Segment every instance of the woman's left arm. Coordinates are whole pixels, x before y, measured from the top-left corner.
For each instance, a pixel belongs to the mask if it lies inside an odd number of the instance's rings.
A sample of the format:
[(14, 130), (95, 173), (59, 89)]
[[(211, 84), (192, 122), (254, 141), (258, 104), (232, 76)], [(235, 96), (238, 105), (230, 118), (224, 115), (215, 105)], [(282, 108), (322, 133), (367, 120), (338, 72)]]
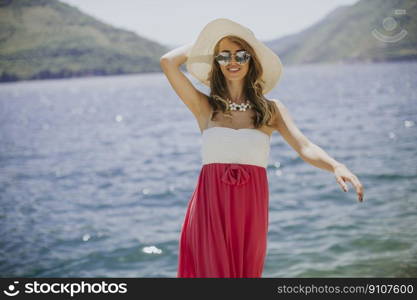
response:
[(358, 195), (358, 201), (363, 202), (363, 186), (357, 177), (343, 164), (335, 160), (331, 157), (321, 148), (317, 145), (313, 143), (298, 129), (284, 104), (280, 101), (276, 99), (271, 99), (275, 102), (277, 109), (277, 113), (275, 116), (274, 127), (294, 150), (299, 154), (302, 159), (312, 165), (330, 172), (334, 173), (337, 182), (346, 193), (348, 191), (348, 187), (344, 181), (349, 181), (354, 186)]

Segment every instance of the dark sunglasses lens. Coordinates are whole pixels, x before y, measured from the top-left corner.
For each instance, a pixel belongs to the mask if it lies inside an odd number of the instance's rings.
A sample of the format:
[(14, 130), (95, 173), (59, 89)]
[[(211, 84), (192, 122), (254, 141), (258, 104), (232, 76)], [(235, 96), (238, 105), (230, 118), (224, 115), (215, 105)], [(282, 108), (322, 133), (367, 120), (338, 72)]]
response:
[[(231, 61), (231, 54), (228, 52), (221, 52), (215, 58), (218, 63), (222, 65), (226, 65), (230, 63)], [(240, 64), (243, 64), (249, 61), (250, 57), (250, 56), (247, 51), (243, 50), (236, 53), (235, 58), (236, 62)]]
[(244, 63), (246, 59), (246, 52), (241, 51), (237, 53), (236, 54), (236, 61), (241, 64), (242, 63)]
[(224, 52), (216, 56), (216, 61), (223, 65), (225, 65), (229, 63), (231, 59), (231, 57), (230, 53)]
[(241, 64), (245, 63), (249, 60), (249, 56), (250, 57), (246, 51), (240, 51), (236, 53), (236, 57), (235, 58), (237, 62)]

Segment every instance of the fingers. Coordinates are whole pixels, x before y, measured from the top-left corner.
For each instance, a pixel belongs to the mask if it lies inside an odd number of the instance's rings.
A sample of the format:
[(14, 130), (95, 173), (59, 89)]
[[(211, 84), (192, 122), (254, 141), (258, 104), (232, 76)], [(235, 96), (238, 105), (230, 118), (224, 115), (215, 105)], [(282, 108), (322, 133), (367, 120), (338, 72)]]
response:
[(363, 202), (363, 194), (364, 194), (363, 190), (363, 186), (355, 175), (348, 177), (337, 176), (336, 179), (336, 180), (345, 192), (349, 191), (348, 190), (348, 187), (344, 181), (344, 179), (352, 183), (358, 195), (358, 200), (359, 202)]
[(358, 195), (358, 201), (362, 202), (363, 200), (363, 193), (364, 195), (363, 189), (363, 185), (362, 185), (357, 177), (353, 175), (352, 179), (352, 183), (354, 184), (356, 191)]
[(342, 189), (346, 192), (348, 191), (348, 187), (343, 180), (341, 176), (337, 176), (336, 179), (336, 180), (339, 184), (340, 186), (341, 184)]

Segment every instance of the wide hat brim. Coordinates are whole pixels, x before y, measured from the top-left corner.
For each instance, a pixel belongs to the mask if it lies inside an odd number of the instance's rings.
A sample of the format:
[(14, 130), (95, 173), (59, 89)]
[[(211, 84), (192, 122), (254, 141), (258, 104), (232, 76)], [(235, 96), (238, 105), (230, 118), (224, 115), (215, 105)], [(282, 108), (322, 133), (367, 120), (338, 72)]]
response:
[(209, 76), (213, 62), (213, 54), (216, 43), (224, 37), (230, 35), (234, 35), (243, 39), (252, 46), (262, 66), (263, 70), (262, 78), (265, 82), (263, 89), (263, 94), (267, 93), (273, 89), (281, 77), (283, 68), (279, 56), (263, 43), (257, 39), (252, 31), (248, 28), (240, 24), (225, 18), (218, 18), (208, 23), (199, 34), (188, 54), (188, 58), (186, 62), (186, 70), (205, 85), (210, 87)]

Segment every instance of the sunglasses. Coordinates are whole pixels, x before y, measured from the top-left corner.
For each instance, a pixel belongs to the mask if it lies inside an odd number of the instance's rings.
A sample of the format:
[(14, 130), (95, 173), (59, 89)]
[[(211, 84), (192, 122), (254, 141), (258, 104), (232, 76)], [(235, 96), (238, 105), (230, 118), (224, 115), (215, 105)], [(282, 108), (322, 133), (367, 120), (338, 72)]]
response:
[[(216, 56), (215, 55), (215, 60), (221, 65), (225, 66), (231, 63), (232, 58), (232, 54), (230, 52), (225, 51), (221, 52)], [(241, 50), (236, 52), (235, 57), (236, 62), (241, 65), (247, 63), (250, 59), (251, 55), (245, 50)]]

